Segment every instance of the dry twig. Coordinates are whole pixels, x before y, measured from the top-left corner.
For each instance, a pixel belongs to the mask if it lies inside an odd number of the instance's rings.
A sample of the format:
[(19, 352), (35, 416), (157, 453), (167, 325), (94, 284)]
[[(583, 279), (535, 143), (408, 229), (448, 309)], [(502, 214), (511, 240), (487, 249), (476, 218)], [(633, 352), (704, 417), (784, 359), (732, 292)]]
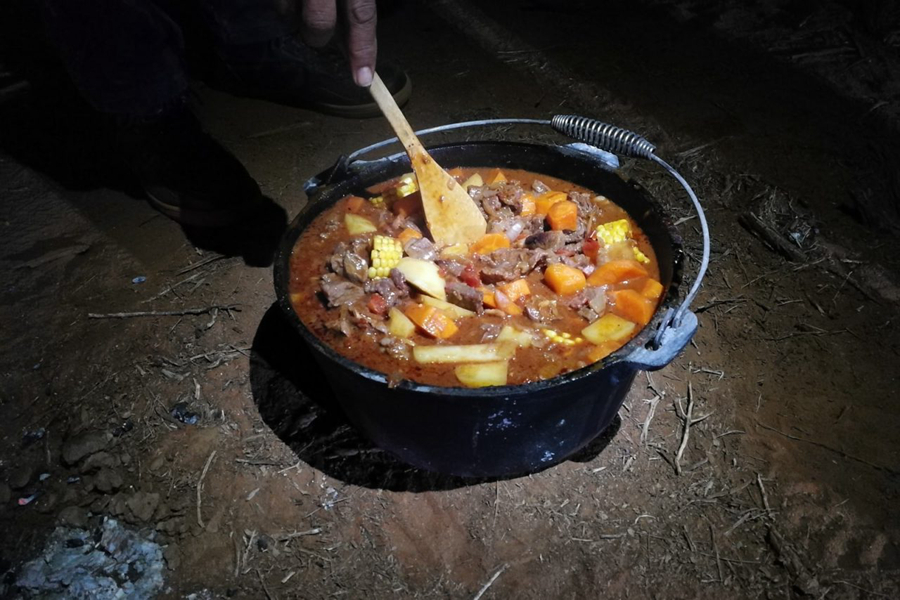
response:
[(210, 455), (202, 471), (197, 484), (197, 522), (201, 529), (205, 527), (203, 522), (201, 510), (202, 498), (202, 490), (203, 482), (206, 476), (210, 466), (216, 454), (216, 450), (213, 450)]
[(479, 600), (490, 587), (504, 571), (508, 568), (508, 564), (504, 564), (490, 579), (479, 591), (473, 598), (473, 600)]
[(145, 317), (176, 316), (195, 315), (206, 314), (215, 311), (222, 310), (226, 311), (239, 310), (238, 305), (229, 305), (227, 306), (213, 306), (172, 311), (143, 311), (129, 312), (107, 313), (89, 313), (87, 318), (96, 319), (126, 318)]

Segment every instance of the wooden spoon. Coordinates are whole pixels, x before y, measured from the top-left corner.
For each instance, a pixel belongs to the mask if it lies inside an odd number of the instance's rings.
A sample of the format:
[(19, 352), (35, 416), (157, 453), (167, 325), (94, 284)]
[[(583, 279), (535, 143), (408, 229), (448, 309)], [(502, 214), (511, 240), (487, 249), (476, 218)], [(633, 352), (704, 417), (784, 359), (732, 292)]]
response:
[(427, 225), (437, 246), (445, 246), (463, 243), (472, 244), (486, 234), (487, 223), (482, 213), (465, 189), (428, 154), (379, 76), (375, 74), (370, 90), (371, 94), (405, 148), (417, 178), (425, 213)]

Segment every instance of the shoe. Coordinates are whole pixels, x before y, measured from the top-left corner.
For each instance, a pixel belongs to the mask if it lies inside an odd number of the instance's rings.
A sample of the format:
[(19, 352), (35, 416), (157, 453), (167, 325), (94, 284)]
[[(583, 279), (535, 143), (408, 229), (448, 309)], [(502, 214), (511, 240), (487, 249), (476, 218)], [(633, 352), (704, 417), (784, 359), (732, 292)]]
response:
[(158, 116), (147, 118), (117, 118), (115, 125), (115, 140), (120, 156), (142, 186), (152, 206), (164, 214), (183, 225), (202, 227), (221, 227), (237, 223), (258, 209), (264, 202), (257, 184), (238, 160), (205, 132), (185, 101), (180, 100), (175, 107), (167, 110)]
[[(353, 80), (348, 61), (333, 47), (317, 51), (303, 44), (291, 35), (261, 43), (229, 46), (218, 50), (212, 66), (207, 71), (206, 81), (210, 86), (236, 95), (262, 99), (342, 117), (363, 118), (379, 116), (381, 112), (367, 89), (357, 86)], [(403, 70), (387, 61), (377, 66), (377, 72), (401, 107), (410, 99), (412, 88), (411, 80)]]

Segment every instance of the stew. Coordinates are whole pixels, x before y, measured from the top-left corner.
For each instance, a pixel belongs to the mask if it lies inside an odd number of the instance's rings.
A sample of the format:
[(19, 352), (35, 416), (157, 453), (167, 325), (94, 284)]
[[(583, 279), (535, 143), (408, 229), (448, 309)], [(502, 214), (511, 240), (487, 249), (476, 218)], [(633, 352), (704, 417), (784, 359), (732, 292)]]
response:
[(298, 240), (291, 258), (290, 300), (298, 315), (315, 336), (349, 359), (386, 374), (392, 384), (405, 379), (432, 385), (477, 387), (524, 383), (550, 378), (600, 360), (632, 339), (651, 319), (664, 292), (656, 259), (649, 241), (626, 212), (609, 199), (565, 181), (520, 170), (458, 169), (450, 170), (484, 212), (489, 232), (473, 245), (438, 248), (429, 240), (416, 180), (411, 174), (373, 187), (369, 199), (350, 195), (318, 215)]

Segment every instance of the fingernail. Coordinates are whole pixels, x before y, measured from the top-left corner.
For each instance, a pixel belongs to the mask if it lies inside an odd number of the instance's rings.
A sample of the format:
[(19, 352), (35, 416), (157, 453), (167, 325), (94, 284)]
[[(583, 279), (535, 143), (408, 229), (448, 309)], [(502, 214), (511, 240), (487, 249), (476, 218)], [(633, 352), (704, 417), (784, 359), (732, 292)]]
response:
[(372, 70), (368, 67), (363, 67), (358, 69), (356, 73), (356, 81), (357, 85), (364, 87), (368, 87), (372, 84), (373, 78), (373, 74)]

